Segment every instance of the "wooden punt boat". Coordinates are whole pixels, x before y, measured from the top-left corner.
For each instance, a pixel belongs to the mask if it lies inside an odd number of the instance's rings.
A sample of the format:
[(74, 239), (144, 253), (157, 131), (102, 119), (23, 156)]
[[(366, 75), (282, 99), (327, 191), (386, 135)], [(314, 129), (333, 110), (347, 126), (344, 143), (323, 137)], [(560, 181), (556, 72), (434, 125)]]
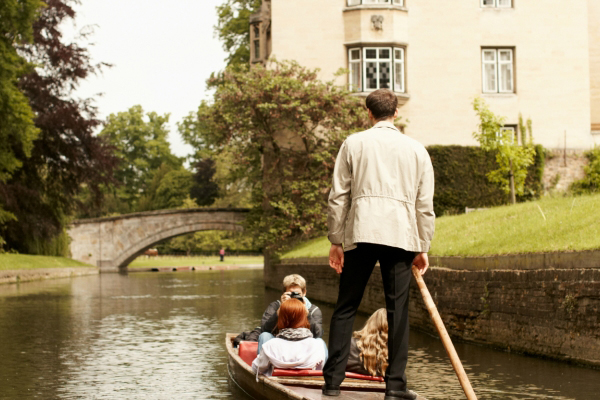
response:
[[(346, 378), (341, 387), (341, 396), (334, 398), (322, 395), (321, 391), (324, 381), (322, 376), (270, 376), (258, 375), (258, 381), (250, 365), (239, 356), (239, 349), (233, 347), (233, 339), (238, 335), (229, 333), (226, 336), (226, 346), (228, 353), (228, 369), (231, 380), (253, 399), (285, 400), (289, 399), (298, 400), (330, 400), (334, 399), (345, 400), (384, 400), (385, 383), (378, 381), (373, 381), (358, 379)], [(418, 400), (426, 400), (419, 395)]]

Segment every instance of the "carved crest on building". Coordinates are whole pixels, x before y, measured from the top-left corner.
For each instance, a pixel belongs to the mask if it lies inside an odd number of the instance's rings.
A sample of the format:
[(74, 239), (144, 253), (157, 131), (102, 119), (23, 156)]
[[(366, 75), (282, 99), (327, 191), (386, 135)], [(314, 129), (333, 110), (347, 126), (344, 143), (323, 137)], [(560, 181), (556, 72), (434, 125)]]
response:
[(384, 17), (381, 15), (372, 15), (371, 20), (373, 27), (374, 30), (379, 31), (383, 30), (383, 25)]

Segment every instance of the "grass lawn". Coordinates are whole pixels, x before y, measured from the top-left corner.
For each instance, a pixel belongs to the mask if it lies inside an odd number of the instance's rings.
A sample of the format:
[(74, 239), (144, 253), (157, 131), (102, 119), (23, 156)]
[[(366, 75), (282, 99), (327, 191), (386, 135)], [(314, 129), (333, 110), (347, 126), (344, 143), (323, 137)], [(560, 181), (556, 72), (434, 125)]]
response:
[(132, 268), (165, 267), (177, 267), (196, 266), (207, 265), (211, 266), (222, 265), (240, 265), (263, 264), (264, 260), (263, 256), (227, 256), (226, 254), (224, 262), (220, 262), (219, 256), (192, 256), (188, 257), (184, 256), (155, 256), (157, 257), (140, 256), (127, 267)]
[[(430, 254), (444, 256), (473, 256), (564, 251), (575, 251), (600, 249), (600, 194), (575, 197), (548, 197), (537, 201), (518, 204), (514, 206), (503, 206), (464, 215), (440, 217), (436, 221), (436, 231)], [(286, 254), (281, 258), (322, 257), (328, 256), (329, 243), (325, 237), (301, 244)]]
[(13, 254), (0, 254), (0, 270), (18, 270), (31, 269), (50, 268), (73, 267), (92, 267), (91, 265), (66, 258), (43, 256)]

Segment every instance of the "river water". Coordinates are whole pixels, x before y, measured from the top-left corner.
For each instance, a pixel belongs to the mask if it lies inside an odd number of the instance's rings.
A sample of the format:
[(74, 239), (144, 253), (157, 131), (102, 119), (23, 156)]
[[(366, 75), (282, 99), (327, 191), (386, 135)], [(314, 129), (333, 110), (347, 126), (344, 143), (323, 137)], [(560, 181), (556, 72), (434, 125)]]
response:
[[(112, 274), (0, 286), (0, 399), (247, 399), (228, 379), (224, 333), (248, 330), (257, 325), (267, 304), (281, 293), (264, 289), (261, 270), (226, 271)], [(576, 367), (560, 363), (504, 353), (472, 345), (457, 344), (457, 349), (480, 399), (600, 399), (600, 371)], [(463, 399), (460, 387), (439, 341), (427, 335), (411, 331), (408, 377), (410, 386), (430, 399)], [(321, 303), (327, 332), (332, 308)], [(363, 324), (366, 318), (362, 315), (357, 318), (357, 325)]]

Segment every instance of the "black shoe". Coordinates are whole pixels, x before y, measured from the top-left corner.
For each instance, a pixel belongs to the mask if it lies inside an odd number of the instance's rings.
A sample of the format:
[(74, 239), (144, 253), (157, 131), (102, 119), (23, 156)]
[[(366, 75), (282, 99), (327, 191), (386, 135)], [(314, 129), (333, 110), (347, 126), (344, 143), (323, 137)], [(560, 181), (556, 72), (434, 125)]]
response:
[(326, 396), (339, 396), (340, 394), (340, 387), (335, 385), (332, 385), (324, 384), (322, 388), (322, 394)]
[(410, 399), (414, 400), (418, 398), (418, 394), (413, 391), (407, 389), (406, 391), (402, 391), (386, 390), (384, 400)]

